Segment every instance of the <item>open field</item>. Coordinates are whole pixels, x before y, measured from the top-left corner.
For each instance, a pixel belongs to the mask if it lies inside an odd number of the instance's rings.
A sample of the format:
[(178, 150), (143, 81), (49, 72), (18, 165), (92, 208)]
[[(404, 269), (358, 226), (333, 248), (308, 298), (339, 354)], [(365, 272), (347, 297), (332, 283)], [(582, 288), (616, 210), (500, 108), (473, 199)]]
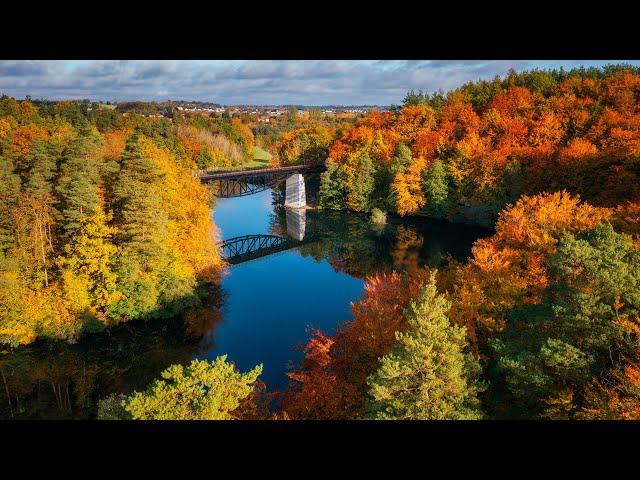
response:
[(255, 146), (253, 148), (253, 157), (255, 161), (260, 161), (267, 162), (271, 160), (272, 156), (269, 152), (259, 147)]

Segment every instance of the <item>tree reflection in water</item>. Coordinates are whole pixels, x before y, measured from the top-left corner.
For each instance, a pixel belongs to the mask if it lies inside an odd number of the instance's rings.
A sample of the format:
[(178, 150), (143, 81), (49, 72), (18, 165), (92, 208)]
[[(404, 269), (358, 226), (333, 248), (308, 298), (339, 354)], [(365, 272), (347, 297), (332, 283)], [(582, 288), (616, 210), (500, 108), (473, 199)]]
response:
[(0, 418), (43, 418), (48, 419), (95, 418), (98, 400), (112, 393), (131, 393), (134, 389), (142, 390), (165, 369), (172, 364), (187, 364), (194, 356), (213, 347), (213, 332), (221, 319), (221, 294), (215, 288), (205, 305), (190, 310), (177, 318), (134, 322), (113, 327), (102, 333), (88, 335), (75, 344), (51, 341), (41, 341), (9, 351), (8, 347), (0, 352)]
[[(165, 369), (172, 364), (186, 364), (193, 358), (213, 349), (216, 329), (222, 318), (220, 308), (224, 300), (219, 289), (214, 289), (206, 305), (188, 311), (176, 318), (124, 324), (98, 334), (87, 335), (76, 344), (42, 341), (12, 350), (4, 346), (0, 351), (0, 418), (95, 418), (98, 400), (112, 393), (130, 394), (134, 390), (142, 390)], [(424, 266), (441, 267), (449, 256), (461, 260), (469, 256), (472, 243), (478, 238), (492, 234), (489, 230), (425, 220), (390, 217), (386, 226), (373, 226), (368, 216), (330, 211), (306, 210), (304, 217), (304, 241), (298, 248), (301, 255), (319, 262), (327, 259), (333, 269), (361, 279), (388, 270), (408, 270)], [(269, 232), (255, 232), (288, 235), (282, 189), (274, 189)], [(336, 324), (345, 319), (335, 318)]]
[[(344, 272), (354, 277), (361, 278), (392, 270), (409, 270), (424, 266), (435, 267), (442, 267), (449, 257), (462, 261), (469, 256), (473, 242), (479, 238), (489, 236), (493, 231), (483, 228), (419, 218), (402, 219), (398, 217), (389, 217), (388, 223), (382, 226), (372, 225), (369, 221), (369, 215), (330, 211), (308, 210), (306, 214), (304, 244), (299, 247), (300, 253), (306, 257), (311, 257), (319, 262), (326, 258), (336, 271)], [(282, 192), (274, 189), (273, 196), (274, 211), (270, 223), (271, 234), (287, 236), (287, 217), (281, 201)]]

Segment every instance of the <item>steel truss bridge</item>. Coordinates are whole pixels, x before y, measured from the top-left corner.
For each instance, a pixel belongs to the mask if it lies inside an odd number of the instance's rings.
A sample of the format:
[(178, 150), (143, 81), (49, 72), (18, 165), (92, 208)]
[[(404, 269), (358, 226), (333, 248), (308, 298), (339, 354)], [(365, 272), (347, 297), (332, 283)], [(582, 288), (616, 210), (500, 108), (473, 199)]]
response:
[(228, 264), (235, 265), (260, 258), (297, 247), (311, 241), (311, 239), (306, 239), (302, 241), (297, 241), (287, 237), (275, 235), (268, 235), (256, 234), (230, 238), (220, 243), (223, 257)]
[(269, 189), (286, 180), (286, 178), (295, 173), (317, 173), (323, 171), (325, 167), (324, 163), (317, 164), (299, 165), (284, 167), (247, 170), (230, 172), (203, 172), (198, 175), (202, 183), (208, 183), (213, 184), (214, 190), (214, 194), (218, 197), (225, 198), (240, 197), (260, 192)]

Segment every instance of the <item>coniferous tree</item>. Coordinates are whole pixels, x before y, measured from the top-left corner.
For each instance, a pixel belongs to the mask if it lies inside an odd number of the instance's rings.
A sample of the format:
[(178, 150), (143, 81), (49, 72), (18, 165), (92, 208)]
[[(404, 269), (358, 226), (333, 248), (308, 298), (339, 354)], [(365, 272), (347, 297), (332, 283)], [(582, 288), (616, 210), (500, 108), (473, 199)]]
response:
[(56, 172), (56, 161), (52, 144), (46, 141), (37, 140), (31, 148), (27, 157), (28, 170), (25, 174), (26, 178), (23, 184), (23, 194), (20, 198), (20, 205), (19, 209), (24, 211), (25, 216), (24, 227), (26, 231), (22, 236), (27, 238), (23, 246), (27, 248), (38, 267), (39, 272), (37, 282), (41, 281), (45, 286), (49, 286), (49, 272), (51, 264), (51, 257), (54, 251), (53, 225), (56, 213), (52, 182)]
[(374, 179), (375, 169), (371, 157), (366, 153), (359, 153), (357, 155), (355, 172), (347, 183), (347, 188), (346, 205), (351, 210), (361, 212), (366, 212), (371, 209), (372, 197), (374, 186)]
[(448, 178), (446, 168), (444, 164), (441, 160), (436, 160), (423, 172), (423, 187), (426, 199), (426, 208), (429, 214), (436, 218), (442, 218), (445, 214), (448, 207)]
[(321, 175), (321, 180), (319, 192), (319, 206), (322, 208), (336, 210), (342, 210), (346, 208), (346, 189), (345, 187), (346, 175), (341, 167), (335, 162), (329, 158), (326, 163), (326, 169)]
[(157, 301), (160, 294), (158, 287), (160, 272), (169, 264), (168, 255), (163, 240), (167, 223), (167, 215), (162, 206), (160, 191), (161, 187), (161, 177), (157, 172), (154, 163), (143, 154), (138, 135), (133, 135), (127, 141), (121, 160), (121, 167), (113, 191), (114, 195), (115, 223), (118, 229), (117, 240), (119, 252), (116, 270), (118, 274), (118, 289), (124, 296), (110, 308), (111, 314), (119, 318), (135, 318), (149, 314), (158, 306)]
[(385, 168), (380, 168), (376, 176), (376, 185), (374, 191), (382, 207), (388, 210), (396, 211), (397, 206), (395, 201), (396, 195), (392, 187), (393, 180), (398, 173), (404, 173), (412, 163), (412, 154), (410, 149), (405, 143), (400, 143), (396, 148), (395, 154), (392, 158), (390, 164)]
[(123, 418), (147, 420), (227, 420), (234, 419), (234, 412), (239, 406), (241, 401), (251, 394), (255, 383), (262, 371), (262, 364), (245, 373), (239, 372), (232, 363), (227, 363), (226, 356), (216, 357), (213, 362), (194, 360), (189, 366), (173, 365), (161, 373), (162, 379), (154, 381), (144, 392), (136, 392), (125, 398), (116, 396), (108, 397), (101, 402), (102, 418)]
[(14, 243), (15, 239), (14, 227), (12, 217), (14, 209), (17, 208), (20, 190), (20, 179), (18, 175), (14, 173), (13, 164), (10, 160), (0, 156), (0, 258), (7, 248)]
[(96, 139), (88, 136), (79, 136), (69, 147), (63, 157), (56, 189), (59, 201), (58, 209), (61, 229), (66, 240), (73, 237), (84, 224), (89, 216), (93, 214), (95, 207), (99, 205), (101, 201), (99, 191), (100, 173), (98, 159), (98, 147)]
[(55, 151), (51, 143), (43, 140), (36, 140), (30, 150), (26, 160), (29, 169), (25, 172), (24, 191), (36, 197), (41, 198), (52, 194), (52, 180), (56, 173), (56, 164)]
[(427, 284), (405, 312), (409, 330), (396, 333), (397, 345), (392, 352), (382, 358), (378, 371), (368, 378), (370, 401), (370, 417), (376, 419), (476, 419), (482, 417), (478, 394), (483, 388), (479, 381), (480, 367), (477, 359), (465, 351), (466, 345), (465, 328), (450, 324), (446, 314), (452, 305), (441, 295), (437, 294), (434, 272)]
[(635, 318), (640, 312), (640, 250), (634, 247), (630, 236), (616, 233), (610, 225), (601, 224), (589, 231), (575, 235), (569, 234), (562, 238), (555, 253), (549, 258), (549, 266), (554, 279), (546, 289), (544, 301), (539, 304), (513, 309), (507, 328), (500, 337), (492, 339), (491, 344), (498, 359), (496, 371), (517, 403), (521, 412), (528, 417), (541, 416), (556, 418), (572, 418), (579, 409), (589, 381), (593, 378), (602, 378), (621, 355), (632, 354), (623, 348), (621, 318)]

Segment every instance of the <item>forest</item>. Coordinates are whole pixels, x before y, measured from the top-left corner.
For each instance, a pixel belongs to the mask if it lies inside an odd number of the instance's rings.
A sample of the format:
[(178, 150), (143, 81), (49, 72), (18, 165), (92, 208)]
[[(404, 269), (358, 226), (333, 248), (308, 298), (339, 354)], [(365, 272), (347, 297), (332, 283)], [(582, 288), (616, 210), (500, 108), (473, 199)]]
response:
[[(110, 395), (101, 401), (97, 416), (104, 419), (390, 419), (402, 420), (477, 419), (640, 419), (640, 68), (614, 65), (602, 68), (516, 72), (488, 81), (471, 82), (447, 93), (408, 92), (402, 105), (347, 121), (312, 115), (301, 121), (293, 110), (277, 125), (259, 125), (247, 119), (174, 114), (171, 120), (102, 108), (88, 103), (0, 100), (0, 341), (13, 347), (46, 337), (75, 341), (80, 335), (134, 319), (163, 318), (202, 304), (207, 286), (216, 284), (224, 265), (215, 246), (216, 228), (210, 217), (211, 196), (192, 174), (199, 170), (248, 164), (253, 145), (270, 151), (274, 165), (327, 161), (320, 183), (319, 209), (420, 217), (491, 227), (492, 235), (476, 240), (467, 260), (448, 258), (424, 267), (414, 262), (370, 276), (358, 247), (327, 239), (325, 244), (354, 253), (338, 267), (367, 277), (364, 294), (351, 305), (351, 320), (342, 320), (334, 334), (315, 330), (305, 347), (303, 360), (290, 369), (287, 389), (269, 392), (260, 381), (262, 364), (243, 373), (224, 355), (212, 361), (180, 359), (141, 391)], [(301, 253), (314, 256), (312, 246)]]
[(369, 114), (332, 143), (320, 191), (321, 207), (366, 212), (375, 208), (401, 215), (415, 215), (495, 226), (494, 236), (476, 241), (468, 262), (451, 261), (439, 270), (417, 267), (405, 273), (394, 272), (369, 278), (364, 296), (352, 306), (353, 321), (345, 322), (333, 337), (319, 331), (306, 346), (304, 360), (290, 375), (290, 387), (280, 398), (280, 407), (290, 419), (468, 419), (479, 418), (640, 419), (640, 70), (625, 65), (566, 71), (511, 72), (506, 78), (470, 83), (445, 95), (410, 92), (396, 112)]
[(215, 243), (217, 229), (210, 218), (211, 194), (192, 174), (203, 162), (217, 161), (230, 164), (244, 158), (243, 151), (251, 148), (245, 135), (229, 122), (221, 122), (218, 132), (187, 119), (159, 120), (134, 115), (127, 116), (83, 102), (34, 103), (28, 100), (20, 101), (5, 96), (0, 99), (0, 342), (14, 347), (44, 337), (75, 341), (84, 332), (98, 331), (108, 326), (132, 320), (171, 316), (191, 306), (199, 305), (208, 285), (216, 283), (223, 265)]

